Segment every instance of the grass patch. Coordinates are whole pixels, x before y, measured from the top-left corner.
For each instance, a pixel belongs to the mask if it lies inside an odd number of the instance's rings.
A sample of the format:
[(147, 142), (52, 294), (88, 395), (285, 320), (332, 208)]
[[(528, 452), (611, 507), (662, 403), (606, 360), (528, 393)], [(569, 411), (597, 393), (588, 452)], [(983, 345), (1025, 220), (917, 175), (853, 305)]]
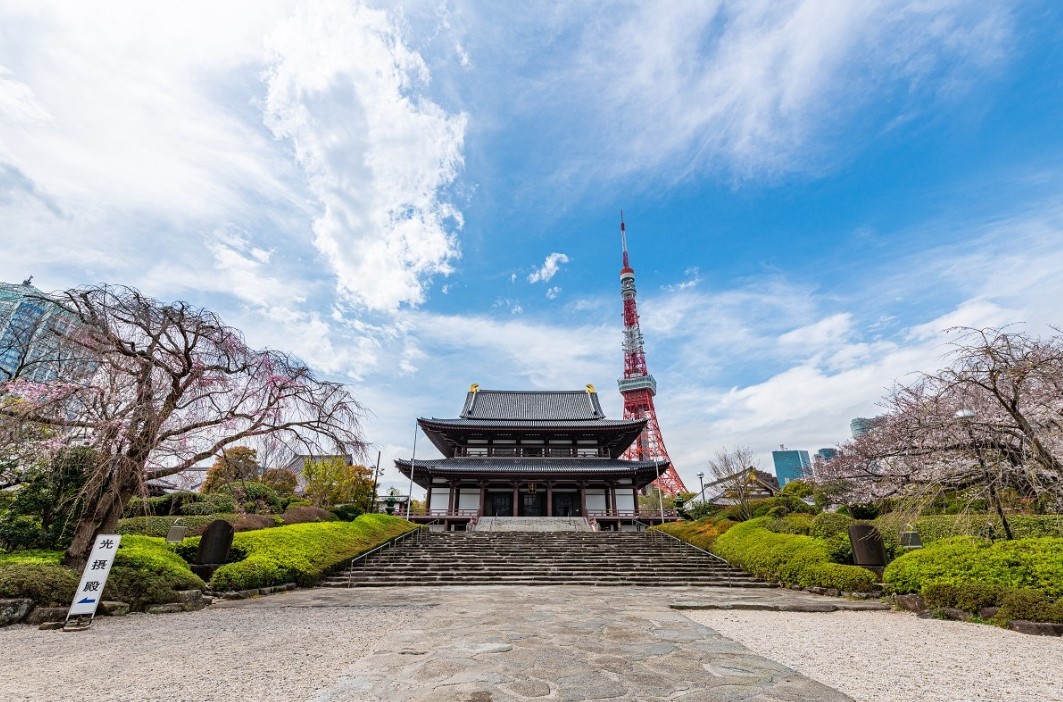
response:
[(381, 514), (364, 514), (352, 522), (329, 522), (297, 524), (251, 532), (238, 533), (234, 540), (234, 547), (244, 550), (248, 557), (238, 562), (224, 565), (215, 572), (210, 583), (212, 589), (219, 591), (251, 589), (293, 582), (305, 587), (316, 584), (324, 575), (354, 557), (389, 539), (415, 528), (413, 524), (403, 519)]
[(717, 521), (708, 518), (700, 521), (680, 521), (662, 524), (652, 528), (666, 532), (682, 540), (705, 550), (710, 550), (718, 537), (737, 523), (728, 519), (724, 519)]

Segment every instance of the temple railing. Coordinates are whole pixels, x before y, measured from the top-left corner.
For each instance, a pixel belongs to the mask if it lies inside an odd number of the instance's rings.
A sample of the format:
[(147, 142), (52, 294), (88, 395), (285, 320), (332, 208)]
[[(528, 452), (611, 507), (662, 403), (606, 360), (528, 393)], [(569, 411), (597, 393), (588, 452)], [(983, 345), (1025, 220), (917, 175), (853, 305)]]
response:
[(479, 509), (459, 509), (455, 510), (441, 509), (433, 509), (429, 510), (422, 508), (413, 508), (410, 512), (410, 516), (444, 518), (473, 518), (479, 516)]
[[(661, 510), (635, 510), (608, 509), (604, 510), (587, 510), (587, 516), (599, 519), (621, 518), (630, 519), (660, 520), (662, 515)], [(675, 509), (663, 511), (663, 516), (665, 520), (673, 520), (678, 519), (678, 512)]]

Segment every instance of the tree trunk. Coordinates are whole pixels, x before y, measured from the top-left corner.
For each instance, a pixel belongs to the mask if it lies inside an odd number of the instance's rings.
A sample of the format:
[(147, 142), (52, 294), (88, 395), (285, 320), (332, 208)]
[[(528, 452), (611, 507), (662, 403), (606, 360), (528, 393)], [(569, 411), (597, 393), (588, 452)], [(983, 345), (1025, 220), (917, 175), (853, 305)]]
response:
[(76, 527), (72, 541), (65, 553), (63, 563), (76, 570), (83, 570), (97, 535), (103, 533), (113, 533), (118, 520), (121, 516), (125, 503), (135, 494), (135, 490), (108, 490), (94, 499), (87, 497), (83, 514)]

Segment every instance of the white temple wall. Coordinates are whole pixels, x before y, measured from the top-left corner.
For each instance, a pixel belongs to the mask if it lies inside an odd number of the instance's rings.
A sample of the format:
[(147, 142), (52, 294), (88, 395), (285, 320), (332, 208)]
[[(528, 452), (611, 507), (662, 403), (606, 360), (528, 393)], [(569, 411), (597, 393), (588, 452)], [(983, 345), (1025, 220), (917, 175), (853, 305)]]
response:
[(634, 509), (634, 495), (629, 487), (617, 488), (616, 497), (617, 506), (615, 507), (619, 510), (626, 510), (630, 511)]
[(461, 489), (459, 496), (459, 502), (458, 509), (478, 510), (480, 506), (480, 492), (479, 488), (475, 488), (469, 489)]
[(449, 491), (446, 486), (441, 486), (433, 485), (433, 491), (431, 497), (431, 502), (428, 508), (431, 510), (448, 510)]
[(602, 511), (606, 510), (606, 491), (603, 489), (592, 489), (586, 490), (586, 503), (588, 511)]

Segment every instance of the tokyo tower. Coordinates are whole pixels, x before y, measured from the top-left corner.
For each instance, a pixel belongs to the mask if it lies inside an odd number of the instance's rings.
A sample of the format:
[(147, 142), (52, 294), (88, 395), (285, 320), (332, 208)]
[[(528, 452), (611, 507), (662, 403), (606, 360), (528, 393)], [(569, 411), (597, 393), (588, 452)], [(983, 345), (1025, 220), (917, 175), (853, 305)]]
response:
[(653, 399), (656, 393), (656, 380), (648, 372), (636, 304), (635, 274), (629, 263), (625, 225), (622, 212), (620, 225), (623, 257), (623, 266), (620, 272), (624, 329), (623, 347), (624, 353), (624, 377), (618, 380), (619, 389), (624, 401), (623, 419), (646, 419), (647, 423), (636, 441), (628, 448), (623, 457), (630, 460), (650, 460), (659, 461), (663, 471), (653, 485), (663, 493), (674, 496), (687, 490), (671, 462), (661, 434), (655, 411)]

